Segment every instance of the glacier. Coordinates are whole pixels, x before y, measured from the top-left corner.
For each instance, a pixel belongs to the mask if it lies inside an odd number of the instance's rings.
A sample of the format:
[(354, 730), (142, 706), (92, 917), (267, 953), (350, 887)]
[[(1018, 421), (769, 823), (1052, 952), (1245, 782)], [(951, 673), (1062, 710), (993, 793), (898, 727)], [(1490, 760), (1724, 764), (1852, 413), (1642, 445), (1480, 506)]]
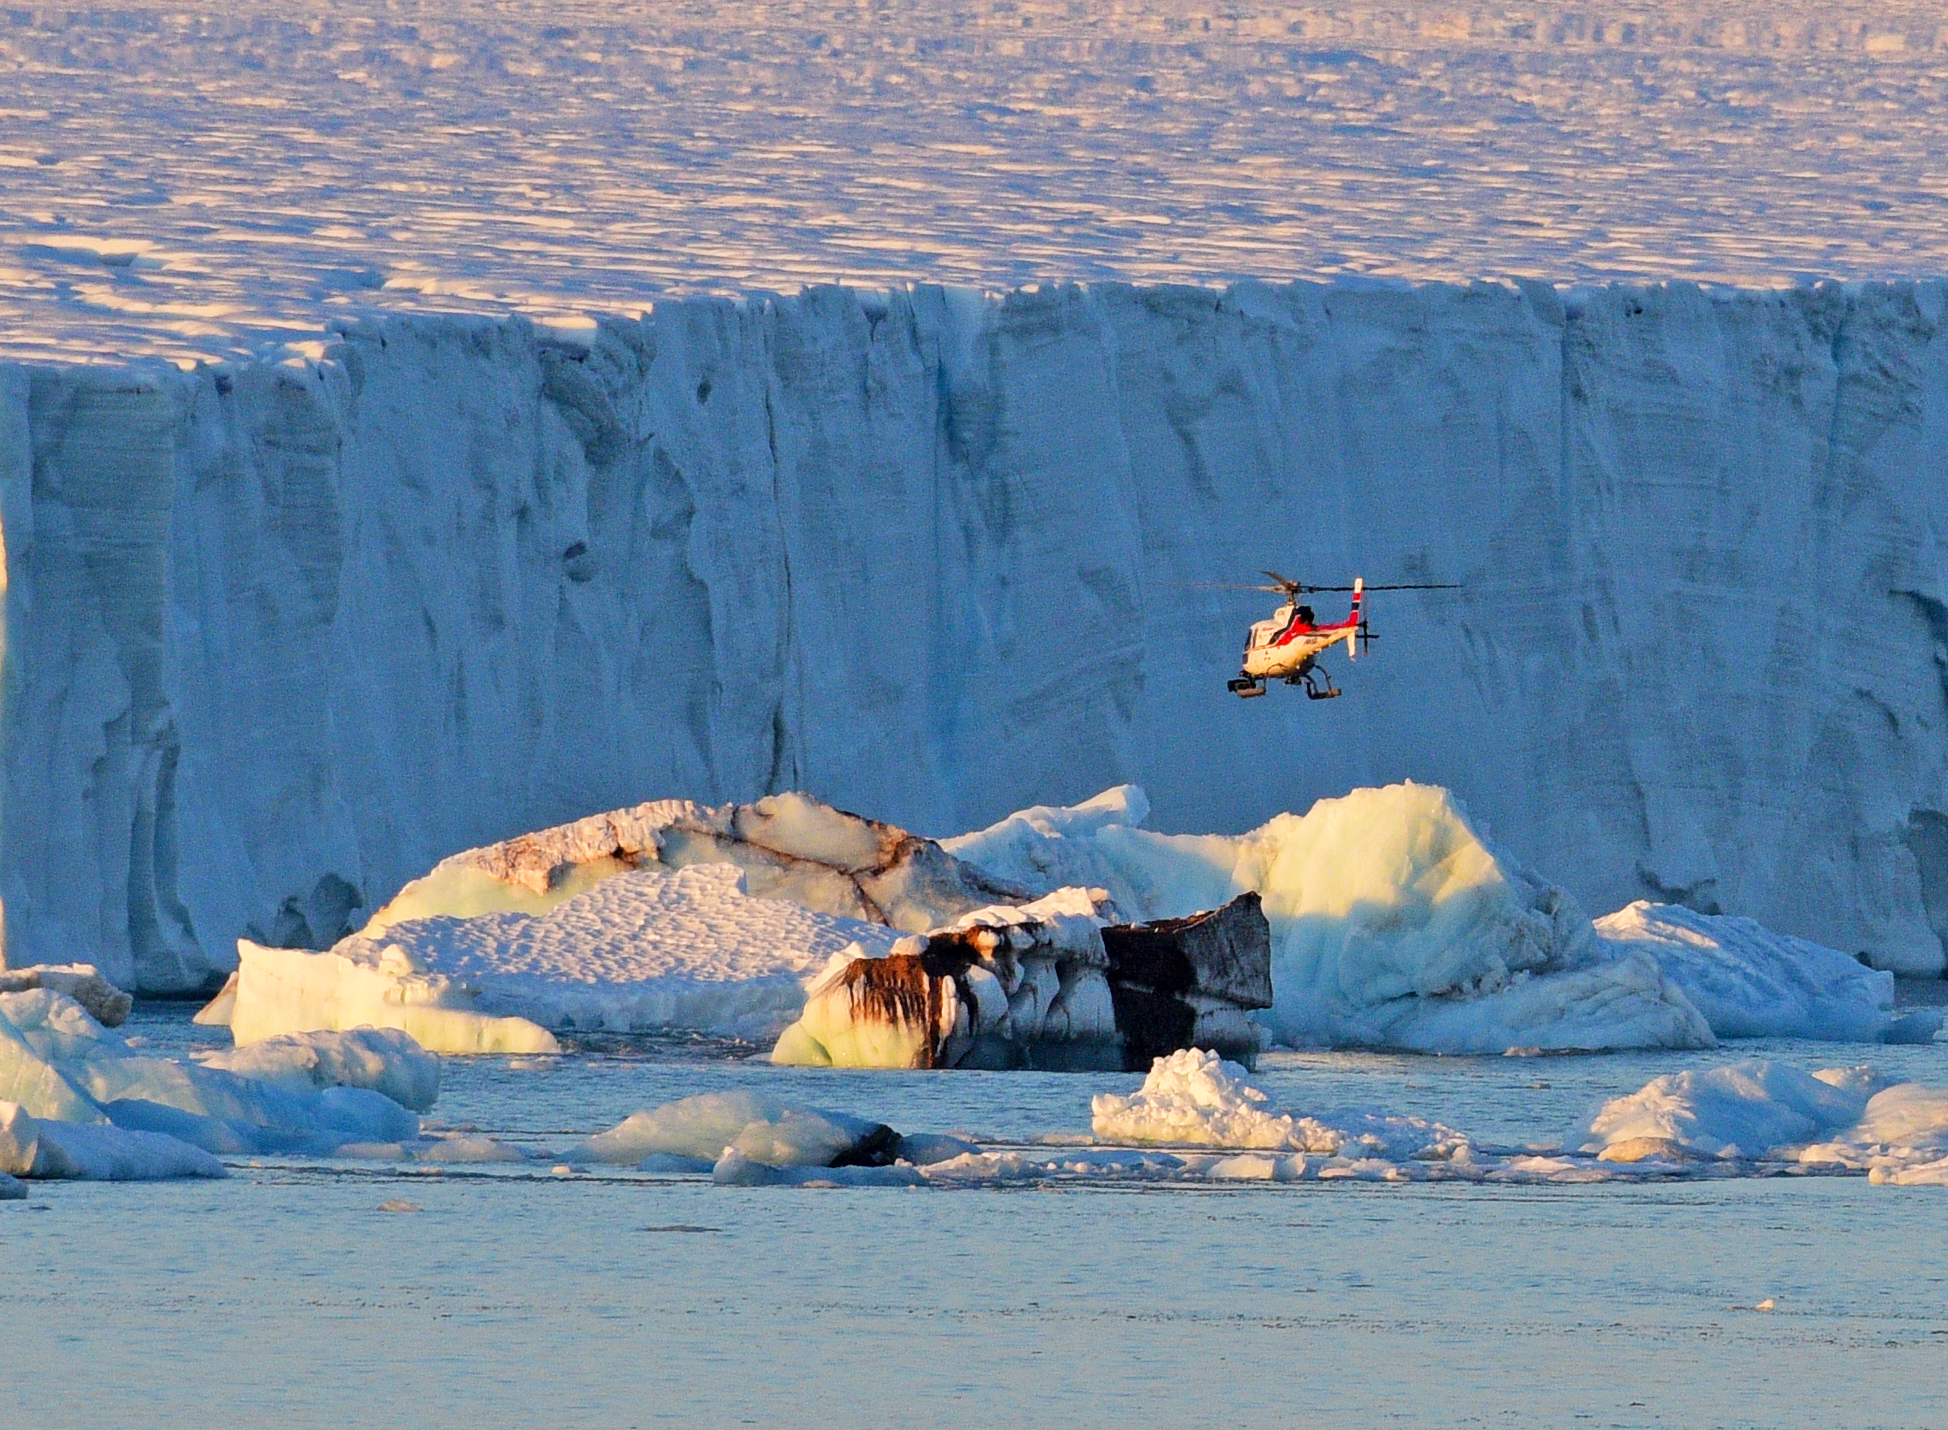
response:
[[(1543, 283), (1386, 284), (1045, 287), (994, 295), (931, 286), (671, 301), (584, 329), (429, 314), (353, 320), (302, 356), (195, 366), (0, 363), (0, 523), (6, 584), (0, 703), (0, 884), (7, 964), (87, 962), (138, 992), (199, 988), (233, 966), (233, 942), (328, 947), (445, 854), (658, 795), (734, 801), (797, 786), (921, 831), (972, 829), (1015, 809), (1140, 780), (1166, 827), (1240, 830), (1350, 787), (1407, 778), (1451, 787), (1500, 844), (1597, 909), (1643, 899), (1744, 916), (1906, 973), (1939, 973), (1948, 914), (1948, 586), (1937, 533), (1948, 498), (1948, 284), (1895, 282), (1726, 291), (1682, 283), (1561, 290)], [(1462, 581), (1464, 590), (1375, 596), (1378, 657), (1355, 667), (1340, 702), (1234, 701), (1222, 688), (1255, 605), (1190, 583), (1247, 579), (1262, 565), (1323, 579)]]

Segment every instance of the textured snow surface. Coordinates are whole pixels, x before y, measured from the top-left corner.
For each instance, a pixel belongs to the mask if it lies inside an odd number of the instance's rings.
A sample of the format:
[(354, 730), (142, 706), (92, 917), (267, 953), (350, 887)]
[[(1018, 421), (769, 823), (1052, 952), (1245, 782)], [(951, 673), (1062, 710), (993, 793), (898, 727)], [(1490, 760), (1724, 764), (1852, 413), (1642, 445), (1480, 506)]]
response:
[(377, 956), (380, 948), (401, 948), (416, 967), (445, 973), (465, 983), (495, 987), (495, 997), (518, 1002), (522, 989), (574, 984), (616, 986), (680, 976), (698, 983), (742, 984), (758, 979), (800, 975), (822, 967), (831, 956), (853, 947), (889, 950), (899, 935), (884, 926), (815, 912), (789, 900), (747, 897), (741, 870), (729, 865), (697, 865), (670, 873), (643, 871), (622, 872), (543, 914), (486, 914), (466, 919), (438, 916), (401, 922), (372, 937), (361, 935), (336, 946), (345, 957)]
[(33, 355), (230, 355), (358, 306), (530, 311), (569, 326), (587, 314), (637, 310), (655, 293), (931, 280), (1002, 288), (1049, 277), (1157, 281), (1361, 274), (1441, 280), (1512, 274), (1559, 280), (1670, 276), (1761, 285), (1807, 273), (1867, 277), (1943, 272), (1939, 115), (1948, 104), (1948, 23), (1928, 0), (1676, 0), (1645, 7), (1451, 0), (1231, 7), (1172, 0), (1096, 5), (931, 0), (865, 11), (833, 1), (689, 0), (626, 11), (590, 0), (439, 0), (404, 11), (369, 0), (319, 7), (286, 0), (219, 12), (116, 0), (80, 11), (12, 9), (0, 26), (0, 352)]
[(1364, 1044), (1443, 1052), (1500, 1052), (1510, 1048), (1708, 1047), (1713, 1032), (1683, 995), (1665, 983), (1653, 962), (1632, 950), (1614, 955), (1599, 945), (1576, 901), (1479, 837), (1466, 812), (1446, 789), (1407, 783), (1321, 800), (1303, 815), (1287, 813), (1242, 836), (1159, 835), (1134, 826), (1149, 806), (1140, 789), (1111, 790), (1073, 809), (1040, 808), (1019, 813), (984, 831), (945, 842), (949, 851), (1015, 881), (1098, 884), (1136, 918), (1180, 917), (1254, 888), (1272, 925), (1274, 1007), (1262, 1016), (1276, 1038), (1297, 1045)]
[(667, 870), (700, 864), (734, 867), (743, 872), (745, 892), (759, 898), (786, 899), (822, 914), (885, 925), (905, 933), (925, 933), (1019, 891), (947, 856), (935, 842), (827, 805), (800, 792), (781, 792), (747, 803), (709, 807), (682, 800), (662, 800), (599, 814), (449, 856), (423, 877), (412, 880), (366, 923), (368, 936), (404, 920), (440, 914), (467, 917), (493, 912), (542, 913), (615, 874), (629, 869)]
[[(316, 955), (246, 946), (232, 1027), (243, 1044), (279, 1032), (335, 1027), (359, 1018), (390, 1025), (389, 1009), (424, 1018), (406, 1023), (420, 1041), (443, 1052), (554, 1050), (543, 1028), (643, 1028), (672, 1025), (747, 1037), (772, 1037), (803, 1008), (805, 982), (836, 955), (856, 957), (887, 953), (900, 936), (883, 925), (815, 912), (788, 900), (747, 897), (740, 868), (705, 863), (670, 872), (635, 870), (616, 873), (540, 914), (504, 913), (414, 918), (353, 936)], [(533, 1027), (535, 1046), (522, 1046), (480, 1031), (492, 1021)], [(441, 1037), (450, 1024), (458, 1038)]]
[[(1948, 709), (1934, 653), (1948, 631), (1948, 577), (1934, 533), (1948, 523), (1948, 353), (1939, 283), (1711, 295), (1683, 286), (1560, 296), (1548, 287), (1059, 289), (992, 300), (938, 289), (668, 305), (567, 348), (523, 322), (390, 319), (299, 363), (189, 372), (0, 367), (0, 504), (7, 568), (0, 879), (10, 963), (84, 959), (133, 989), (193, 987), (229, 965), (235, 940), (324, 947), (452, 851), (664, 794), (723, 801), (793, 787), (935, 834), (1141, 779), (1167, 827), (1237, 831), (1344, 789), (1408, 777), (1453, 788), (1502, 845), (1599, 910), (1646, 898), (1719, 909), (1911, 972), (1939, 970), (1948, 915)], [(1184, 584), (1247, 577), (1261, 565), (1318, 579), (1459, 580), (1462, 591), (1375, 595), (1376, 656), (1346, 673), (1347, 699), (1236, 701), (1222, 689), (1258, 600)]]

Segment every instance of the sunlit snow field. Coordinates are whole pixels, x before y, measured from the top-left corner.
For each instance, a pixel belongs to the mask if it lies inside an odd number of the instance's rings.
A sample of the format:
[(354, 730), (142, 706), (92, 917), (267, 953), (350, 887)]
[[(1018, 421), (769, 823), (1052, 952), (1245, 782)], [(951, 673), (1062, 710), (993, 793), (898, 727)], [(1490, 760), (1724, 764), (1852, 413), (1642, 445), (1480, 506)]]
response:
[(182, 361), (249, 352), (359, 307), (577, 314), (640, 311), (659, 294), (940, 281), (998, 289), (1047, 280), (1220, 281), (1346, 276), (1452, 280), (1524, 276), (1558, 282), (1675, 277), (1734, 284), (1929, 276), (1948, 270), (1948, 15), (1927, 0), (1660, 0), (1656, 3), (1207, 4), (1200, 0), (922, 0), (909, 4), (697, 0), (627, 8), (581, 0), (196, 6), (108, 0), (87, 9), (0, 8), (0, 356), (70, 359), (160, 353)]
[[(393, 1164), (236, 1160), (226, 1182), (43, 1184), (28, 1202), (0, 1203), (0, 1268), (9, 1359), (37, 1370), (15, 1382), (8, 1411), (20, 1425), (785, 1424), (1940, 1425), (1948, 1413), (1939, 1360), (1948, 1336), (1948, 1248), (1939, 1189), (1871, 1186), (1863, 1177), (1794, 1176), (1559, 1187), (1350, 1183), (841, 1190), (718, 1187), (705, 1178)], [(556, 1147), (643, 1107), (697, 1092), (751, 1085), (917, 1130), (959, 1129), (992, 1143), (1088, 1133), (1090, 1093), (1135, 1088), (1133, 1076), (782, 1070), (721, 1044), (635, 1039), (545, 1062), (449, 1059), (435, 1121)], [(1812, 1067), (1867, 1061), (1900, 1078), (1948, 1082), (1948, 1048), (1781, 1043), (1739, 1044), (1710, 1053), (1521, 1058), (1271, 1054), (1252, 1080), (1288, 1107), (1360, 1102), (1441, 1118), (1491, 1143), (1543, 1139), (1660, 1072), (1764, 1054)], [(183, 1006), (147, 1005), (127, 1029), (164, 1052), (224, 1042), (222, 1030), (192, 1029)]]

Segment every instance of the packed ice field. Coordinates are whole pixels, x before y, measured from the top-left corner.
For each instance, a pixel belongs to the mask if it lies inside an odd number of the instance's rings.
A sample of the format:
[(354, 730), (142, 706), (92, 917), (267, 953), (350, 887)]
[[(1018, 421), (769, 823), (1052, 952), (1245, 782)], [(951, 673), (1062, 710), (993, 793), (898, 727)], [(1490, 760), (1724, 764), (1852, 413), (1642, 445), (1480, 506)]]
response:
[(79, 10), (10, 9), (0, 25), (0, 356), (64, 361), (236, 357), (315, 337), (332, 317), (370, 308), (527, 313), (562, 325), (643, 310), (657, 295), (940, 282), (996, 291), (1039, 282), (1536, 278), (1561, 284), (1672, 278), (1767, 287), (1820, 276), (1864, 279), (1936, 275), (1948, 261), (1938, 123), (1948, 71), (1948, 22), (1925, 0), (1786, 3), (1270, 5), (1002, 3), (681, 3), (629, 12), (590, 3), (270, 4), (220, 11), (126, 0)]
[[(449, 1141), (485, 1138), (539, 1157), (487, 1164), (289, 1156), (231, 1157), (223, 1180), (46, 1183), (0, 1209), (11, 1352), (53, 1373), (25, 1378), (11, 1401), (25, 1424), (122, 1424), (136, 1395), (144, 1425), (333, 1424), (441, 1413), (478, 1425), (910, 1423), (997, 1418), (1029, 1426), (1258, 1423), (1930, 1426), (1942, 1418), (1939, 1193), (1779, 1167), (1772, 1176), (1658, 1175), (1588, 1186), (1195, 1175), (1191, 1173), (823, 1189), (720, 1186), (708, 1175), (555, 1160), (590, 1132), (687, 1097), (744, 1091), (962, 1135), (990, 1155), (1053, 1163), (1092, 1135), (1091, 1098), (1137, 1093), (1141, 1075), (779, 1069), (707, 1040), (588, 1036), (561, 1058), (449, 1057), (425, 1131)], [(1348, 1053), (1267, 1054), (1247, 1081), (1278, 1107), (1391, 1106), (1510, 1145), (1546, 1127), (1571, 1128), (1619, 1089), (1756, 1057), (1804, 1069), (1870, 1058), (1884, 1076), (1942, 1083), (1940, 1048), (1782, 1041), (1700, 1052), (1523, 1058)], [(174, 1057), (229, 1044), (179, 1005), (144, 1004), (121, 1030)]]

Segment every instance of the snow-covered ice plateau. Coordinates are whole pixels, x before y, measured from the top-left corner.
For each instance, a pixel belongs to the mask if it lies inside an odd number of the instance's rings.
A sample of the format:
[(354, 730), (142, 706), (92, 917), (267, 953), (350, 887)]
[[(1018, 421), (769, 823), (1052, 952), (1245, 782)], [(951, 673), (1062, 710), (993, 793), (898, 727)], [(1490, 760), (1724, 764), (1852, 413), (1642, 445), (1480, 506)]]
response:
[[(87, 961), (136, 991), (193, 988), (230, 968), (234, 942), (327, 947), (445, 855), (661, 794), (736, 801), (791, 787), (936, 835), (1140, 779), (1170, 827), (1237, 831), (1349, 788), (1408, 777), (1452, 788), (1503, 846), (1597, 910), (1644, 898), (1733, 913), (1908, 973), (1939, 971), (1948, 916), (1948, 710), (1935, 653), (1948, 626), (1948, 572), (1936, 540), (1948, 453), (1947, 287), (1931, 282), (1714, 293), (1681, 284), (1561, 294), (1546, 285), (1053, 287), (995, 298), (943, 288), (674, 302), (568, 340), (523, 319), (396, 317), (354, 325), (306, 359), (198, 369), (0, 365), (0, 527), (5, 531), (7, 718), (0, 725), (0, 890), (9, 963)], [(1460, 581), (1463, 589), (1373, 596), (1378, 656), (1351, 669), (1345, 700), (1238, 702), (1223, 690), (1256, 603), (1193, 585), (1248, 577), (1261, 566), (1319, 578)]]
[(377, 0), (272, 0), (229, 10), (112, 0), (82, 9), (11, 8), (0, 24), (0, 353), (34, 358), (231, 357), (318, 331), (320, 315), (363, 309), (529, 311), (570, 335), (669, 293), (779, 291), (837, 279), (875, 288), (928, 280), (998, 290), (1055, 278), (1155, 283), (1344, 275), (1449, 281), (1508, 275), (1572, 282), (1673, 278), (1766, 286), (1812, 274), (1874, 278), (1948, 272), (1939, 157), (1948, 25), (1932, 0), (1659, 0), (1654, 5), (1444, 0), (1294, 4), (925, 0), (864, 10), (832, 0), (680, 0), (627, 10), (593, 0), (431, 0), (405, 11)]

